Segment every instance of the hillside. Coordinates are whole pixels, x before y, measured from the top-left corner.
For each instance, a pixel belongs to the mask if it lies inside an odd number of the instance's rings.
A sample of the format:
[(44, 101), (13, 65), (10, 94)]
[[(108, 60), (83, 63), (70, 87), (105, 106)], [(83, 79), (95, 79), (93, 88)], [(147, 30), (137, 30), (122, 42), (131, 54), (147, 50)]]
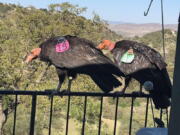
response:
[[(161, 30), (162, 28), (161, 24), (154, 23), (144, 24), (140, 24), (126, 23), (122, 23), (120, 24), (109, 24), (108, 27), (110, 29), (113, 31), (114, 31), (118, 34), (123, 35), (125, 37), (130, 37), (139, 36), (141, 37), (146, 34), (149, 33)], [(169, 29), (173, 31), (176, 31), (177, 29), (177, 25), (175, 24), (166, 24), (165, 27), (165, 29)]]

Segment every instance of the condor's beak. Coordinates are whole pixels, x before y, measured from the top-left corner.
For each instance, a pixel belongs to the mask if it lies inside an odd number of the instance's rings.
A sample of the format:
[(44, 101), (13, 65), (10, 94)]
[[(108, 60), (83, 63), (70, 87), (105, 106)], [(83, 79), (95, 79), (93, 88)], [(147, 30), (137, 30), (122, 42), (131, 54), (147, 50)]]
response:
[(35, 59), (40, 55), (41, 49), (42, 48), (36, 48), (32, 50), (31, 51), (28, 55), (27, 55), (25, 59), (25, 63), (29, 63), (30, 62), (34, 59)]
[(107, 49), (112, 48), (110, 47), (114, 45), (114, 43), (113, 43), (109, 40), (103, 40), (98, 46), (97, 48), (101, 50), (104, 49), (109, 50)]
[(101, 50), (103, 49), (108, 50), (112, 51), (111, 50), (115, 47), (115, 44), (109, 40), (103, 40), (98, 46), (97, 48)]
[(96, 47), (101, 50), (105, 48), (107, 46), (103, 43), (101, 43)]

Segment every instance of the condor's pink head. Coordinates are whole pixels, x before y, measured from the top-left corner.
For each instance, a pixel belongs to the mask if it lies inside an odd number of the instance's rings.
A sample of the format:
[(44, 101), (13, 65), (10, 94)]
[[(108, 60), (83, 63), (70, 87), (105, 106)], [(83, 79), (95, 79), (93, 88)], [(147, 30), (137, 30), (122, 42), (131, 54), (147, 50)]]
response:
[(114, 46), (115, 48), (115, 44), (109, 40), (103, 40), (98, 46), (97, 48), (101, 50), (105, 49), (106, 50), (111, 50), (109, 51), (113, 50)]
[(26, 64), (27, 63), (31, 62), (32, 60), (38, 58), (39, 54), (40, 56), (41, 48), (36, 48), (32, 50), (31, 51), (26, 57), (25, 60)]

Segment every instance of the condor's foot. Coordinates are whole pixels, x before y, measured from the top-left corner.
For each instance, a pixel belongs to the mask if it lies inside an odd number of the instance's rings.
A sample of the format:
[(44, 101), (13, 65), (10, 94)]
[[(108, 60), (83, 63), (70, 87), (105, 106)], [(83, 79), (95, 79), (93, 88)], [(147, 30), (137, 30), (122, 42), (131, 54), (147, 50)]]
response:
[(126, 93), (123, 91), (115, 91), (114, 93), (118, 98), (118, 96), (122, 96)]
[(155, 123), (156, 121), (157, 127), (164, 128), (165, 126), (163, 125), (165, 125), (163, 121), (162, 120), (158, 118), (154, 118)]
[(121, 88), (121, 91), (115, 91), (114, 94), (118, 95), (116, 96), (121, 96), (125, 94), (126, 87), (125, 86), (122, 90)]
[(53, 89), (46, 89), (43, 91), (53, 93), (54, 94), (59, 93), (59, 90)]
[(62, 94), (69, 94), (71, 92), (68, 90), (64, 90), (60, 91)]
[(43, 91), (51, 93), (48, 95), (49, 99), (50, 99), (55, 95), (59, 93), (61, 91), (54, 89), (46, 89)]

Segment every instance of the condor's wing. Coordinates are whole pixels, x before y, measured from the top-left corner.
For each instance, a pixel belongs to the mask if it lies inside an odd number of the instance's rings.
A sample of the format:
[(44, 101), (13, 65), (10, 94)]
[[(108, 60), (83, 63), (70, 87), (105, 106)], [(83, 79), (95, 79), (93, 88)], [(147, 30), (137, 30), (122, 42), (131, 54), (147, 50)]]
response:
[[(163, 59), (161, 55), (158, 52), (151, 48), (143, 44), (132, 41), (124, 40), (116, 43), (116, 47), (117, 48), (113, 49), (113, 53), (115, 61), (118, 65), (122, 72), (126, 74), (130, 74), (138, 71), (141, 70), (149, 68), (159, 68), (160, 70), (164, 68), (166, 68), (166, 64)], [(131, 62), (133, 63), (123, 63), (121, 60), (122, 57), (124, 53), (126, 53), (131, 47), (135, 56), (133, 61)]]

